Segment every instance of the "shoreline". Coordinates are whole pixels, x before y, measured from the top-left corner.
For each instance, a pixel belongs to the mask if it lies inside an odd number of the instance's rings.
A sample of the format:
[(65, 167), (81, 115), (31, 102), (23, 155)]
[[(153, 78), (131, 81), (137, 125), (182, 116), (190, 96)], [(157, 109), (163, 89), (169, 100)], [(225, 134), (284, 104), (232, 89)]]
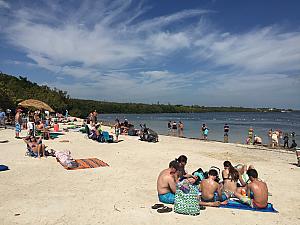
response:
[[(295, 149), (286, 149), (281, 147), (279, 148), (271, 148), (266, 145), (267, 144), (257, 145), (249, 145), (240, 143), (236, 143), (230, 142), (226, 143), (222, 141), (216, 140), (209, 140), (211, 139), (205, 140), (201, 138), (191, 137), (182, 136), (178, 136), (170, 134), (166, 134), (158, 133), (159, 136), (165, 136), (179, 138), (194, 140), (202, 141), (207, 142), (213, 142), (225, 144), (229, 144), (238, 145), (245, 148), (262, 150), (266, 151), (270, 151), (284, 153), (291, 154), (295, 154)], [(113, 127), (113, 123), (108, 121), (103, 121), (102, 124), (102, 126), (110, 127), (111, 128)]]

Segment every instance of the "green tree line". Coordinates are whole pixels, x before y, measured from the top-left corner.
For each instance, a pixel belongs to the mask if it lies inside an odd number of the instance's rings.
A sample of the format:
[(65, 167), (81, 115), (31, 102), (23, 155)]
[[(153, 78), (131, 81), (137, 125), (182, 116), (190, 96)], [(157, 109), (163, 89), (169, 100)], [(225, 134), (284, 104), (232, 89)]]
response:
[[(67, 108), (71, 116), (86, 117), (91, 111), (96, 110), (101, 113), (188, 113), (211, 112), (245, 112), (268, 111), (268, 108), (258, 108), (230, 107), (208, 107), (196, 105), (187, 106), (181, 105), (162, 104), (126, 103), (121, 103), (101, 101), (78, 99), (70, 98), (66, 91), (59, 90), (55, 88), (51, 88), (45, 85), (39, 85), (36, 83), (30, 81), (25, 77), (20, 76), (18, 77), (13, 76), (2, 73), (0, 73), (0, 107), (4, 109), (10, 108), (11, 109), (15, 109), (20, 101), (32, 98), (33, 99), (41, 100), (49, 105), (56, 111), (63, 113)], [(281, 109), (274, 109), (271, 111), (278, 111)]]

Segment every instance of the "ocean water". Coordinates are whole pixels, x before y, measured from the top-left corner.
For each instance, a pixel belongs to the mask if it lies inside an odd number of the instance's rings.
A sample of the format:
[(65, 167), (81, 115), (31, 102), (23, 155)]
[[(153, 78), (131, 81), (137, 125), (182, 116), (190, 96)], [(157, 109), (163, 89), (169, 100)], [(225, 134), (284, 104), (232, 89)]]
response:
[(125, 118), (139, 130), (139, 124), (145, 124), (150, 128), (161, 134), (178, 135), (177, 132), (175, 133), (168, 131), (167, 125), (168, 121), (176, 121), (177, 123), (181, 120), (184, 124), (184, 129), (183, 136), (193, 138), (200, 138), (200, 130), (203, 123), (205, 123), (209, 129), (208, 140), (214, 140), (223, 141), (224, 132), (223, 131), (224, 124), (226, 123), (230, 126), (229, 137), (229, 142), (234, 143), (245, 143), (248, 134), (248, 130), (251, 126), (254, 130), (254, 133), (262, 138), (264, 144), (268, 144), (268, 131), (271, 127), (274, 130), (279, 129), (285, 133), (296, 132), (296, 143), (300, 146), (300, 112), (274, 112), (270, 113), (248, 112), (210, 112), (208, 113), (177, 113), (155, 114), (99, 114), (99, 120), (103, 121), (114, 122), (117, 117), (122, 122)]

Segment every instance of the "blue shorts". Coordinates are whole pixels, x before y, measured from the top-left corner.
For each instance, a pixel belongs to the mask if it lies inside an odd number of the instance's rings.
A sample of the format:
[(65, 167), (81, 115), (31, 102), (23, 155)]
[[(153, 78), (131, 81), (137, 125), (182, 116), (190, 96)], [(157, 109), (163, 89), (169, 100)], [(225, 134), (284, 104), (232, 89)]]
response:
[(16, 123), (15, 126), (15, 131), (18, 133), (22, 132), (21, 131), (21, 125), (18, 123)]
[(159, 194), (158, 197), (160, 202), (168, 204), (174, 204), (175, 200), (175, 194), (168, 192), (170, 193), (163, 194)]

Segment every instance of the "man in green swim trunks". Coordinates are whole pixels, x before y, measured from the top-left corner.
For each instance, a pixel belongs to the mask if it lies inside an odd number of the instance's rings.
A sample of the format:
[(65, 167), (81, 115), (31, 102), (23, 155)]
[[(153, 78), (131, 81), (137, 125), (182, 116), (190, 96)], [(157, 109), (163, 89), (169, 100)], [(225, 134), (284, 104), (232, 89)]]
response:
[(180, 167), (179, 162), (178, 162), (174, 160), (169, 163), (169, 168), (165, 169), (162, 171), (160, 173), (157, 180), (157, 188), (159, 200), (161, 202), (169, 204), (174, 204), (175, 199), (176, 185), (176, 179), (178, 176), (178, 172)]
[(249, 177), (250, 182), (251, 181), (247, 186), (247, 195), (245, 196), (241, 194), (241, 193), (237, 191), (234, 195), (238, 198), (239, 198), (241, 202), (246, 204), (252, 207), (253, 208), (266, 208), (268, 203), (268, 189), (266, 183), (258, 179), (258, 174), (256, 170), (254, 169), (250, 169), (246, 172)]

